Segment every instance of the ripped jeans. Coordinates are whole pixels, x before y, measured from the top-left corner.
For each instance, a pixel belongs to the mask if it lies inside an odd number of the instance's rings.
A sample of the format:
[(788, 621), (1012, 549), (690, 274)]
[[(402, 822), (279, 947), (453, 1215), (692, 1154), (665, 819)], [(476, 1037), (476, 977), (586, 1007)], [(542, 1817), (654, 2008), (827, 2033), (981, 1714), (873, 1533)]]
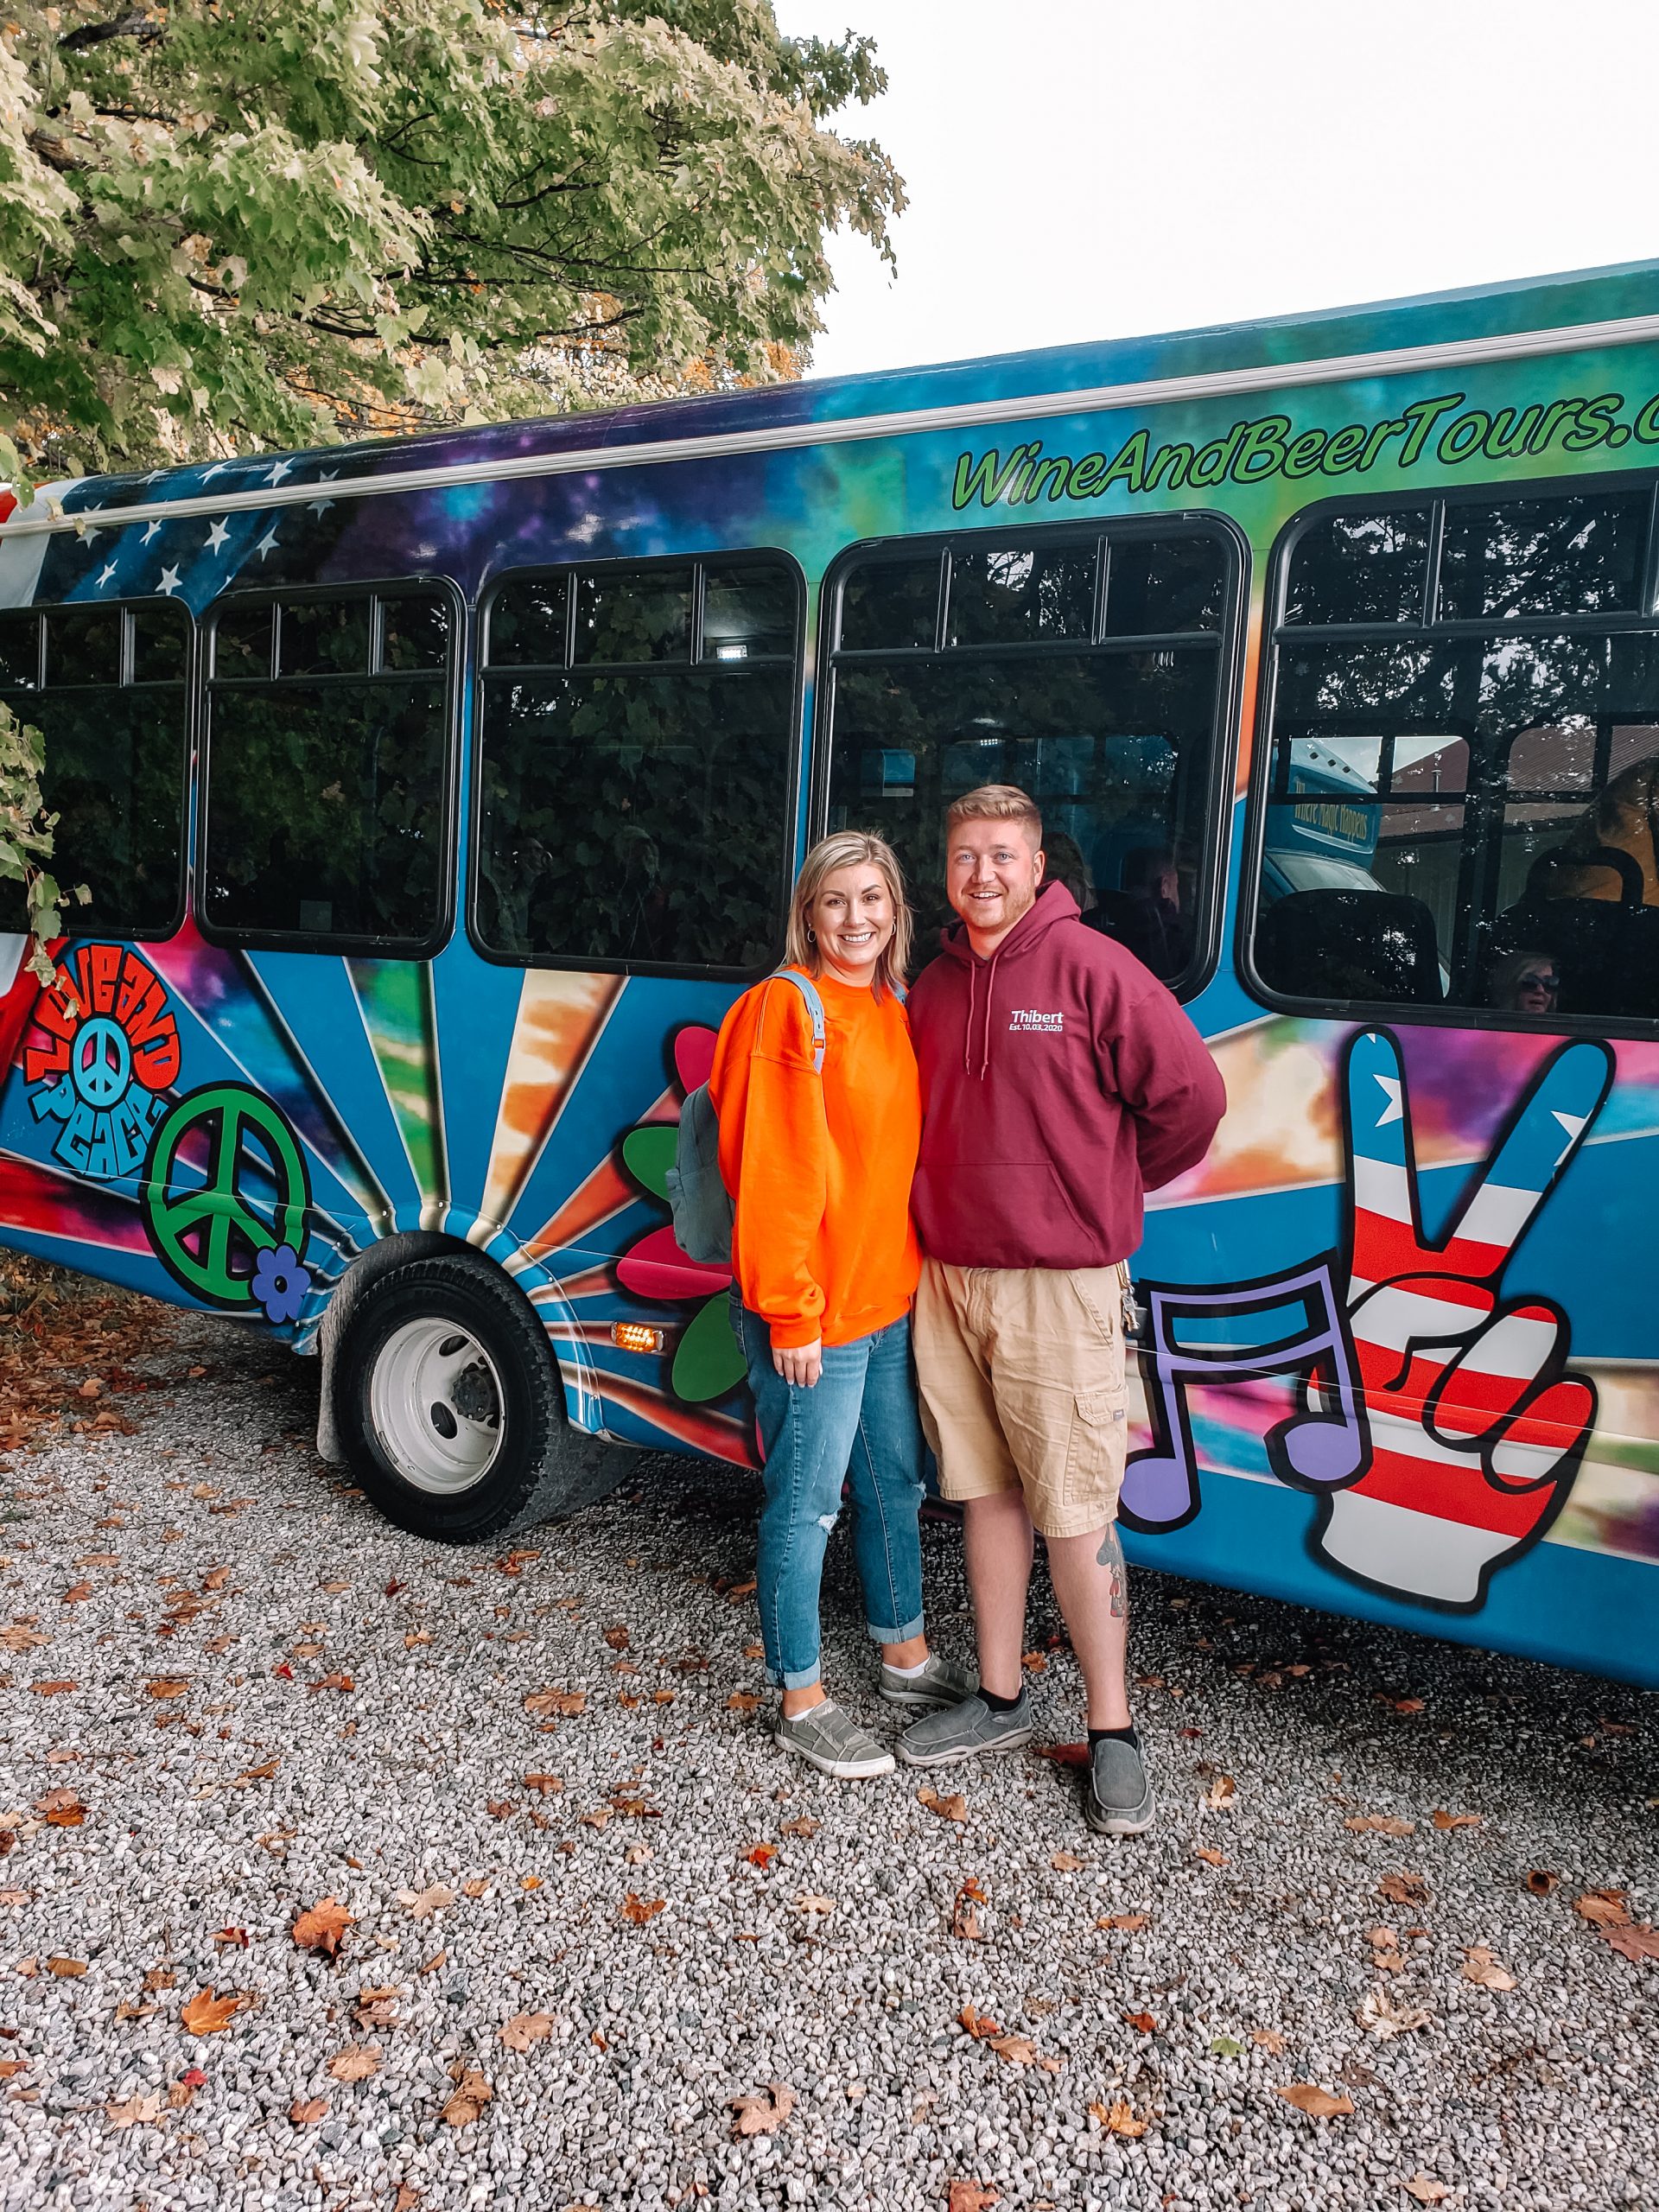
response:
[(808, 1688), (820, 1678), (819, 1591), (826, 1546), (840, 1510), (844, 1480), (850, 1475), (853, 1552), (864, 1592), (868, 1632), (880, 1644), (900, 1643), (923, 1630), (918, 1512), (923, 1497), (922, 1440), (917, 1410), (907, 1316), (865, 1338), (823, 1350), (822, 1376), (811, 1389), (788, 1384), (773, 1369), (767, 1325), (733, 1297), (731, 1316), (747, 1362), (764, 1459), (765, 1501), (760, 1521), (757, 1592), (768, 1680), (789, 1688)]

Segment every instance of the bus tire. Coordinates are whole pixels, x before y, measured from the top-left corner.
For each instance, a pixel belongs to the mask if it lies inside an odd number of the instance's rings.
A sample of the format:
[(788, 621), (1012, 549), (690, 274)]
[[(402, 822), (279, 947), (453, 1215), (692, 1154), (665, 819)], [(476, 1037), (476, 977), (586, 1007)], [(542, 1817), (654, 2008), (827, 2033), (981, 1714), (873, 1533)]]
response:
[(485, 1543), (569, 1512), (604, 1494), (626, 1476), (631, 1454), (569, 1427), (557, 1368), (535, 1310), (506, 1275), (474, 1254), (446, 1252), (410, 1259), (372, 1280), (352, 1307), (340, 1340), (334, 1367), (334, 1415), (345, 1459), (366, 1497), (392, 1523), (415, 1535), (450, 1544)]

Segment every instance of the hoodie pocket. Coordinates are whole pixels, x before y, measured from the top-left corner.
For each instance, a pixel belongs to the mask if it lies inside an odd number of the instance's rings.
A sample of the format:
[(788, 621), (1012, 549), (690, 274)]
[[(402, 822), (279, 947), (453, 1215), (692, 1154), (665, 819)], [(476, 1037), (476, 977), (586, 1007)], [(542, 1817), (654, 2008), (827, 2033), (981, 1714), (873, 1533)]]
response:
[(1052, 1162), (985, 1161), (919, 1171), (916, 1182), (914, 1209), (925, 1246), (931, 1254), (950, 1264), (997, 1268), (1038, 1267), (1067, 1268), (1095, 1263), (1099, 1255), (1100, 1236), (1083, 1220)]

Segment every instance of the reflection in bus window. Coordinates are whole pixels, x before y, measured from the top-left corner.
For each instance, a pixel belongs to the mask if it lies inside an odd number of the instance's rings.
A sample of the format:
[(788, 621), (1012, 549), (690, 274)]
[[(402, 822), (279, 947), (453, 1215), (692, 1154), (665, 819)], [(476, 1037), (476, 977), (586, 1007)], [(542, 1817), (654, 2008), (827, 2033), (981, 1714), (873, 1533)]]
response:
[[(830, 716), (829, 827), (871, 828), (889, 839), (901, 855), (921, 922), (923, 957), (931, 953), (933, 928), (952, 920), (942, 893), (944, 813), (953, 798), (985, 782), (1013, 783), (1032, 792), (1043, 811), (1050, 874), (1067, 884), (1089, 925), (1118, 938), (1166, 981), (1189, 974), (1196, 951), (1195, 906), (1211, 795), (1226, 552), (1219, 537), (1188, 531), (1157, 536), (1132, 532), (1103, 548), (1098, 534), (952, 545), (942, 575), (938, 555), (872, 556), (850, 563), (842, 580)], [(929, 589), (944, 590), (941, 650), (918, 620)]]
[(361, 592), (223, 606), (215, 624), (209, 700), (207, 794), (201, 861), (201, 918), (213, 933), (232, 938), (289, 939), (315, 950), (356, 944), (392, 951), (425, 946), (438, 930), (444, 904), (444, 786), (450, 719), (447, 646), (449, 607), (430, 590), (384, 598)]
[[(1640, 493), (1448, 505), (1443, 520), (1440, 608), (1448, 627), (1405, 617), (1387, 634), (1368, 610), (1344, 638), (1280, 632), (1254, 950), (1256, 974), (1276, 994), (1307, 1001), (1484, 1007), (1528, 1018), (1659, 1019), (1659, 639), (1636, 613), (1610, 613), (1600, 626), (1563, 629), (1561, 618), (1637, 606), (1653, 496)], [(1297, 543), (1292, 569), (1310, 543), (1368, 543), (1363, 515), (1325, 520)], [(1470, 613), (1515, 618), (1508, 628), (1471, 628)], [(1388, 596), (1364, 591), (1346, 603), (1371, 610)]]
[(720, 561), (508, 581), (490, 607), (482, 717), (474, 930), (482, 949), (515, 962), (563, 959), (669, 967), (753, 968), (772, 956), (779, 931), (790, 823), (787, 795), (796, 719), (798, 599), (793, 572), (777, 561)]
[[(150, 938), (169, 935), (181, 917), (187, 759), (187, 673), (191, 622), (185, 608), (165, 601), (137, 607), (70, 606), (0, 614), (0, 698), (41, 733), (46, 757), (41, 791), (47, 810), (58, 816), (52, 869), (62, 886), (87, 889), (87, 903), (69, 897), (63, 909), (63, 927), (68, 934)], [(0, 931), (25, 927), (21, 885), (0, 882)]]

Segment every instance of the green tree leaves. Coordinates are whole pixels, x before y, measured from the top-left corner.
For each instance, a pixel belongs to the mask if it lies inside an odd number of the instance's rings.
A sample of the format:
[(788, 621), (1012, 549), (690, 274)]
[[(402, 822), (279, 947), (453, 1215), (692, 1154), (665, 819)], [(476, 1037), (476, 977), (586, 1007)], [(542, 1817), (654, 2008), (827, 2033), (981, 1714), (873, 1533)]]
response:
[(887, 248), (887, 219), (902, 204), (902, 185), (880, 149), (836, 136), (824, 119), (882, 86), (868, 41), (786, 41), (760, 0), (175, 0), (165, 8), (72, 0), (15, 8), (0, 30), (0, 467), (21, 480), (612, 402), (795, 374), (830, 281), (823, 245), (842, 222)]

